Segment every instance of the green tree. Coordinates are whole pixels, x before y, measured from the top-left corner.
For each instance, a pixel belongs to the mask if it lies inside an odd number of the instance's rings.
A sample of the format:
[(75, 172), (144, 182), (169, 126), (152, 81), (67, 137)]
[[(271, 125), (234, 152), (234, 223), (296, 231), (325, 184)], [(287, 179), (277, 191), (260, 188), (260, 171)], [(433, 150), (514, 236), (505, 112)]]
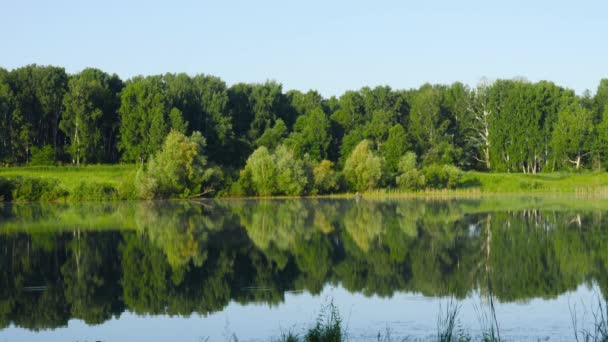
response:
[(426, 182), (424, 176), (417, 167), (417, 158), (415, 152), (407, 152), (400, 158), (399, 165), (399, 174), (396, 178), (396, 183), (399, 188), (406, 190), (419, 190), (424, 188)]
[(150, 156), (159, 150), (167, 131), (167, 115), (169, 111), (163, 91), (163, 84), (160, 77), (136, 77), (127, 82), (121, 96), (121, 105), (119, 111), (121, 120), (119, 149), (123, 152), (123, 161), (136, 161), (143, 163)]
[(382, 176), (383, 170), (383, 162), (382, 158), (374, 155), (370, 148), (370, 142), (367, 140), (363, 140), (357, 145), (348, 158), (345, 163), (343, 172), (345, 178), (353, 190), (361, 191), (374, 189), (378, 184)]
[(308, 188), (311, 170), (308, 164), (301, 159), (295, 157), (293, 152), (284, 145), (280, 145), (275, 151), (273, 155), (274, 162), (276, 166), (276, 189), (278, 194), (293, 196), (303, 195)]
[(307, 154), (312, 160), (317, 161), (321, 160), (327, 157), (328, 148), (331, 140), (330, 131), (330, 123), (327, 116), (320, 106), (305, 114), (298, 117), (294, 126), (294, 130), (289, 137), (287, 143), (293, 149), (297, 156), (302, 157)]
[(576, 169), (579, 169), (583, 158), (591, 152), (593, 139), (593, 112), (580, 106), (571, 106), (560, 111), (552, 135), (552, 145), (555, 156), (558, 162), (566, 162), (574, 165)]
[(321, 160), (313, 169), (314, 192), (322, 194), (334, 192), (338, 190), (339, 186), (339, 180), (337, 175), (333, 168), (334, 163), (328, 160)]
[(393, 174), (398, 171), (399, 163), (400, 159), (407, 151), (411, 149), (411, 146), (408, 140), (405, 130), (401, 124), (396, 124), (388, 130), (388, 137), (384, 144), (382, 144), (380, 151), (386, 162), (387, 171)]
[(71, 77), (68, 86), (68, 91), (63, 99), (65, 110), (58, 126), (68, 139), (66, 150), (76, 164), (89, 161), (98, 162), (103, 160), (105, 142), (103, 129), (104, 121), (115, 116), (116, 107), (114, 106), (116, 94), (110, 85), (111, 77), (98, 69), (85, 69), (81, 73)]
[(183, 134), (186, 134), (188, 130), (188, 122), (184, 120), (182, 112), (178, 109), (176, 108), (172, 108), (169, 114), (169, 120), (171, 129)]
[(269, 127), (260, 138), (255, 141), (255, 146), (264, 146), (271, 150), (275, 149), (281, 142), (287, 134), (288, 129), (283, 120), (277, 119), (273, 127)]
[(141, 198), (164, 198), (176, 196), (185, 197), (198, 197), (212, 190), (212, 188), (203, 188), (213, 176), (213, 170), (206, 167), (207, 162), (203, 152), (205, 145), (205, 140), (199, 132), (194, 132), (189, 138), (177, 131), (172, 130), (166, 138), (161, 150), (150, 159), (147, 169), (138, 175), (138, 188)]
[(280, 195), (293, 195), (291, 196), (303, 195), (308, 189), (311, 177), (311, 168), (307, 162), (294, 156), (293, 152), (283, 145), (279, 145), (273, 153), (270, 153), (267, 148), (263, 146), (258, 148), (248, 159), (244, 169), (241, 173), (241, 178), (246, 187), (251, 187), (250, 191), (261, 196)]
[(262, 146), (255, 150), (247, 160), (244, 170), (241, 174), (241, 178), (251, 178), (251, 185), (255, 193), (262, 196), (270, 196), (276, 192), (276, 188), (275, 179), (277, 170), (273, 159), (270, 153), (266, 147)]

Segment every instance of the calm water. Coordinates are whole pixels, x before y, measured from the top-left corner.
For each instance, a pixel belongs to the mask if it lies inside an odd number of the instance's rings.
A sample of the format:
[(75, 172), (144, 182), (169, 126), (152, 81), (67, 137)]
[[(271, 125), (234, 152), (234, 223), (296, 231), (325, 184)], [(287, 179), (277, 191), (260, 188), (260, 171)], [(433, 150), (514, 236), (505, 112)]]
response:
[(324, 200), (169, 202), (66, 205), (0, 205), (0, 341), (203, 341), (226, 341), (238, 337), (238, 341), (268, 341), (286, 331), (301, 332), (315, 321), (321, 310), (334, 302), (353, 341), (374, 341), (388, 330), (394, 342), (409, 338), (430, 338), (436, 334), (438, 316), (453, 299), (460, 305), (459, 324), (473, 334), (478, 333), (493, 304), (502, 337), (511, 340), (532, 340), (568, 341), (573, 339), (572, 312), (577, 312), (579, 324), (588, 323), (593, 306), (608, 296), (608, 202), (561, 198), (499, 198), (456, 200)]

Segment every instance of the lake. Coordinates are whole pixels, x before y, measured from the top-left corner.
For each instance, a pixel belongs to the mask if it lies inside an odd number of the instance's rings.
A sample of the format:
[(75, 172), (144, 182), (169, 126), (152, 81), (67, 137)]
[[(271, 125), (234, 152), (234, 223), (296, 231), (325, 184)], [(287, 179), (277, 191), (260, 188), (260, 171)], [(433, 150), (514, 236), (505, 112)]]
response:
[(373, 199), (213, 200), (197, 202), (157, 202), (62, 204), (0, 204), (0, 341), (269, 341), (289, 331), (301, 335), (322, 315), (326, 317), (332, 308), (339, 313), (350, 341), (386, 341), (419, 340), (434, 340), (442, 320), (450, 312), (457, 312), (457, 327), (475, 338), (497, 324), (501, 339), (517, 341), (569, 341), (574, 339), (573, 317), (578, 330), (594, 328), (597, 305), (608, 297), (608, 201), (569, 197), (526, 197), (512, 196), (462, 199)]

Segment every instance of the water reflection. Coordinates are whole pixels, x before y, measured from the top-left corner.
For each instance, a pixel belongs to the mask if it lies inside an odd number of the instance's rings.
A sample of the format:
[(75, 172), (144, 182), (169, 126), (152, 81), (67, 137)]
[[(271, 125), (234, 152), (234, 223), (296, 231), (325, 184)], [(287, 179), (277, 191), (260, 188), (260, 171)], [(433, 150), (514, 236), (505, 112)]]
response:
[(229, 302), (279, 304), (287, 291), (298, 289), (317, 295), (327, 283), (339, 284), (349, 291), (369, 295), (390, 296), (397, 292), (415, 292), (430, 296), (452, 295), (461, 299), (474, 292), (493, 295), (499, 301), (524, 301), (536, 298), (553, 298), (586, 283), (597, 282), (604, 296), (608, 296), (608, 232), (603, 204), (528, 198), (505, 199), (366, 201), (324, 200), (164, 202), (64, 205), (5, 205), (0, 207), (0, 328), (10, 324), (34, 330), (65, 326), (70, 318), (82, 319), (89, 324), (101, 323), (128, 310), (139, 314), (204, 315), (222, 310)]

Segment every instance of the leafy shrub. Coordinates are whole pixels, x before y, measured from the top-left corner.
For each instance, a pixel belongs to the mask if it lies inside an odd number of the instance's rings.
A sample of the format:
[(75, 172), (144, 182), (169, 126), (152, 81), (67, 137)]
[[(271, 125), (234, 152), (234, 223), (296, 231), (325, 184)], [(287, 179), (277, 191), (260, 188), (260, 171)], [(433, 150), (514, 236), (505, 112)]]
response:
[(238, 185), (233, 188), (232, 191), (250, 195), (270, 196), (273, 195), (285, 195), (298, 196), (307, 193), (312, 176), (312, 172), (308, 162), (295, 157), (292, 151), (283, 145), (281, 145), (272, 153), (264, 146), (257, 148), (248, 159), (246, 163), (245, 168), (241, 171)]
[(273, 159), (276, 166), (276, 189), (279, 194), (291, 196), (298, 196), (305, 193), (311, 177), (311, 171), (309, 165), (302, 160), (295, 157), (292, 151), (287, 149), (283, 144), (274, 151)]
[(313, 192), (316, 194), (321, 194), (330, 193), (338, 190), (339, 186), (339, 176), (333, 169), (333, 162), (327, 160), (323, 160), (313, 168), (313, 175), (314, 187)]
[(404, 190), (408, 190), (413, 191), (423, 189), (426, 183), (424, 175), (417, 169), (416, 164), (416, 154), (412, 152), (408, 152), (403, 156), (402, 156), (399, 162), (399, 168), (400, 175), (396, 177), (396, 182), (398, 187)]
[(462, 177), (463, 173), (458, 167), (451, 165), (439, 165), (435, 164), (423, 168), (422, 173), (426, 181), (426, 185), (431, 188), (440, 189), (445, 188), (452, 189), (458, 186)]
[(153, 198), (188, 197), (198, 197), (212, 191), (210, 180), (217, 178), (217, 170), (206, 167), (207, 161), (203, 154), (203, 150), (206, 144), (204, 137), (199, 132), (195, 132), (189, 137), (173, 129), (167, 136), (160, 152), (154, 155), (149, 162), (146, 170), (140, 169), (137, 174), (135, 182), (139, 197), (149, 199)]
[(70, 198), (75, 200), (82, 201), (98, 201), (115, 200), (119, 198), (119, 194), (117, 189), (110, 184), (104, 183), (89, 182), (81, 181), (74, 189), (70, 194)]
[(33, 147), (31, 149), (31, 156), (29, 164), (34, 166), (49, 165), (54, 165), (55, 163), (54, 151), (53, 147), (49, 145), (46, 145), (41, 148)]
[(7, 200), (18, 202), (39, 201), (52, 201), (67, 197), (68, 192), (60, 186), (59, 181), (55, 179), (47, 179), (27, 177), (18, 177), (10, 180), (10, 192), (9, 196), (2, 196)]
[(363, 140), (357, 145), (348, 158), (345, 163), (343, 172), (346, 180), (348, 182), (352, 189), (357, 191), (374, 189), (378, 184), (382, 176), (383, 170), (383, 159), (374, 155), (370, 148), (370, 144), (368, 140)]

